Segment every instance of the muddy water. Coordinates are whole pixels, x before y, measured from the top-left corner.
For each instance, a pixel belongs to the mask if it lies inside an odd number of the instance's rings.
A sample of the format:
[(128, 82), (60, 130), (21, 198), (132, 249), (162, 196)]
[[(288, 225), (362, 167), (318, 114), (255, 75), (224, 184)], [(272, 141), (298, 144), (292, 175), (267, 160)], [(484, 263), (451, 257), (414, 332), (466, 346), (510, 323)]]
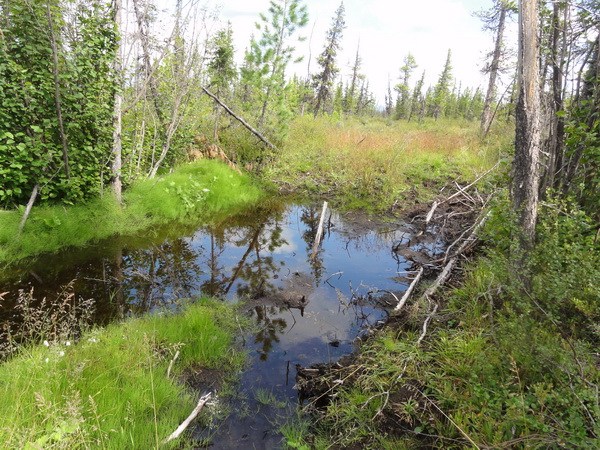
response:
[(295, 366), (332, 361), (352, 351), (352, 344), (357, 336), (386, 316), (385, 304), (391, 297), (376, 291), (383, 290), (401, 293), (407, 286), (404, 276), (411, 263), (392, 251), (393, 244), (408, 240), (410, 230), (399, 226), (378, 224), (361, 215), (346, 216), (328, 212), (322, 246), (314, 259), (310, 255), (320, 215), (320, 205), (311, 207), (283, 206), (238, 217), (221, 226), (190, 231), (169, 229), (133, 239), (116, 239), (75, 251), (44, 257), (32, 265), (6, 274), (0, 284), (0, 292), (10, 292), (0, 310), (0, 320), (11, 318), (11, 297), (20, 289), (34, 289), (36, 297), (56, 295), (63, 285), (72, 281), (75, 297), (96, 299), (95, 322), (105, 323), (116, 318), (180, 304), (184, 299), (204, 295), (220, 297), (233, 302), (243, 300), (257, 327), (253, 334), (239, 337), (250, 353), (250, 362), (242, 375), (238, 394), (230, 401), (231, 415), (211, 431), (197, 432), (198, 437), (208, 440), (214, 448), (277, 448), (282, 440), (276, 428), (294, 414), (292, 405), (297, 404), (297, 394), (294, 389)]

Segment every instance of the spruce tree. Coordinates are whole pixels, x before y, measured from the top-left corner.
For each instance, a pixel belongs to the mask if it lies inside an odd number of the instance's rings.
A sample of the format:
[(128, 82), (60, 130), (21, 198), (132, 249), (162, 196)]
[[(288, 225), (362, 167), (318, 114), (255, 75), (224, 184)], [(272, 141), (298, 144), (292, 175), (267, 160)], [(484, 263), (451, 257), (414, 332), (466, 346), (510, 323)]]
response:
[(343, 1), (336, 11), (330, 28), (327, 32), (326, 43), (325, 48), (317, 60), (318, 64), (321, 68), (321, 71), (313, 77), (313, 84), (316, 91), (314, 112), (315, 118), (321, 110), (325, 108), (325, 104), (330, 100), (332, 93), (332, 88), (335, 78), (339, 72), (339, 68), (336, 65), (336, 60), (337, 54), (340, 48), (340, 43), (345, 25), (344, 17), (345, 13)]
[(447, 58), (444, 67), (434, 88), (433, 93), (431, 115), (437, 119), (444, 110), (450, 94), (450, 84), (452, 80), (451, 49), (448, 49)]

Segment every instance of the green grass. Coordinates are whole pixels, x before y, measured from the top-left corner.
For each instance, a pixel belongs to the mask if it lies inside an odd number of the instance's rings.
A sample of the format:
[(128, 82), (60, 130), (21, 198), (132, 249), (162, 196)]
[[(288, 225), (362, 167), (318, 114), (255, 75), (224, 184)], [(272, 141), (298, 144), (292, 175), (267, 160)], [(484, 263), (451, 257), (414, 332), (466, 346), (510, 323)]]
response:
[(298, 117), (292, 124), (288, 140), (273, 162), (263, 172), (264, 178), (286, 189), (333, 200), (347, 208), (361, 207), (373, 210), (386, 210), (394, 203), (403, 205), (431, 199), (443, 185), (454, 179), (467, 181), (494, 165), (512, 137), (512, 133), (506, 128), (500, 128), (484, 143), (479, 137), (477, 124), (473, 122), (453, 120), (427, 121), (423, 123), (372, 119), (361, 121), (355, 118), (348, 118), (337, 121), (331, 118)]
[[(187, 392), (177, 379), (182, 369), (192, 364), (212, 368), (222, 368), (230, 373), (240, 369), (243, 362), (243, 355), (232, 350), (232, 336), (238, 328), (235, 312), (231, 306), (212, 301), (199, 301), (178, 314), (154, 314), (86, 333), (77, 344), (58, 343), (25, 348), (15, 357), (0, 365), (0, 447), (5, 448), (163, 448), (162, 442), (187, 416), (195, 405), (197, 393)], [(168, 366), (177, 348), (182, 354), (176, 361), (171, 379), (166, 376)], [(182, 441), (165, 447), (179, 449)]]
[(120, 208), (112, 195), (108, 194), (87, 203), (70, 207), (56, 206), (42, 206), (34, 208), (21, 236), (17, 233), (22, 211), (0, 211), (0, 263), (12, 263), (21, 259), (47, 252), (54, 252), (67, 246), (82, 246), (90, 242), (118, 235), (132, 235), (149, 228), (172, 223), (191, 223), (195, 221), (210, 221), (258, 203), (265, 195), (248, 176), (239, 174), (220, 162), (203, 160), (179, 167), (175, 172), (149, 180), (138, 181), (124, 192), (124, 207)]

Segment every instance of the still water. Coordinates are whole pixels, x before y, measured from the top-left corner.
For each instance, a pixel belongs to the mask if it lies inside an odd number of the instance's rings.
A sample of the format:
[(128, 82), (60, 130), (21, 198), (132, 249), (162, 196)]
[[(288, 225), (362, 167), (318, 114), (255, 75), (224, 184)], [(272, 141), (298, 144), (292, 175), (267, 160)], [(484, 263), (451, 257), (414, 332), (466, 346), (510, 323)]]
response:
[[(215, 296), (231, 302), (244, 301), (244, 308), (257, 325), (253, 334), (238, 337), (250, 354), (248, 366), (242, 374), (238, 393), (231, 401), (232, 414), (212, 431), (197, 431), (197, 436), (211, 441), (211, 448), (277, 448), (281, 440), (277, 428), (292, 415), (297, 396), (294, 386), (295, 366), (334, 361), (351, 352), (355, 338), (386, 316), (386, 302), (392, 297), (377, 291), (390, 291), (400, 294), (407, 288), (405, 274), (412, 264), (392, 251), (393, 245), (411, 238), (408, 226), (389, 224), (383, 225), (362, 215), (343, 215), (328, 211), (323, 241), (316, 257), (310, 257), (321, 210), (320, 205), (304, 206), (290, 205), (248, 213), (217, 226), (186, 230), (165, 229), (132, 238), (113, 239), (80, 249), (43, 257), (26, 267), (14, 270), (0, 281), (0, 292), (10, 292), (0, 310), (0, 320), (11, 319), (11, 296), (21, 289), (33, 289), (37, 298), (53, 296), (71, 281), (76, 298), (95, 299), (94, 321), (100, 323), (165, 307), (170, 308), (197, 296)], [(263, 401), (268, 394), (272, 401)]]

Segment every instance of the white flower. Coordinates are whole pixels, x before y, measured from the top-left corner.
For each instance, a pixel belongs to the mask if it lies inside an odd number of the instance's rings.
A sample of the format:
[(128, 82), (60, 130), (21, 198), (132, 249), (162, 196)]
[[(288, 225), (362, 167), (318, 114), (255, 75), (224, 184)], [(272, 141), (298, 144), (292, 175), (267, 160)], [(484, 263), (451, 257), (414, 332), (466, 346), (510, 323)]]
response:
[(206, 193), (211, 191), (210, 190), (206, 188), (203, 188), (202, 191)]
[(66, 341), (65, 345), (67, 346), (67, 347), (71, 345), (70, 341)]
[(59, 357), (60, 355), (61, 357), (65, 355), (65, 352), (64, 351), (60, 351), (59, 353)]
[(49, 342), (46, 340), (44, 340), (43, 343), (44, 346), (49, 347)]
[(99, 341), (96, 338), (92, 337), (93, 338), (89, 338), (88, 341), (92, 343), (96, 343)]
[(48, 363), (49, 362), (49, 358), (45, 358), (45, 362)]

